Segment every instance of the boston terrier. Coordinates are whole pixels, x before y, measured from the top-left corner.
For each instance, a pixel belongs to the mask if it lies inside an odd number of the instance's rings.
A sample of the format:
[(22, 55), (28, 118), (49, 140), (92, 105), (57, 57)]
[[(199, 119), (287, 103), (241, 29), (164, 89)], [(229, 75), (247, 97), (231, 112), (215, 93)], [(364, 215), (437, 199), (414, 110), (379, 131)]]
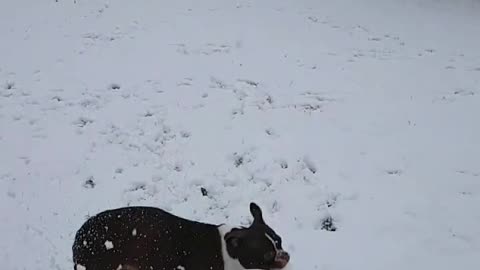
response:
[(290, 259), (289, 253), (283, 250), (281, 237), (277, 235), (273, 229), (266, 224), (262, 216), (262, 211), (258, 205), (252, 202), (250, 206), (250, 211), (253, 217), (253, 223), (248, 227), (230, 227), (224, 224), (216, 225), (198, 222), (179, 217), (158, 208), (137, 206), (120, 208), (102, 212), (88, 219), (76, 233), (74, 243), (72, 247), (74, 270), (241, 270), (250, 269), (277, 270), (286, 267)]

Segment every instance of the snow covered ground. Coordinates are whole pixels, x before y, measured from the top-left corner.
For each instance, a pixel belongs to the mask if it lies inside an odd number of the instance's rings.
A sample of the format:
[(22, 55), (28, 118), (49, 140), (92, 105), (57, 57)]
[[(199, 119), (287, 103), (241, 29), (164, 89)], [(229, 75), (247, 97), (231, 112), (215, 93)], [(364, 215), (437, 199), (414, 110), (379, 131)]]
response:
[[(74, 234), (87, 217), (105, 209), (129, 205), (155, 205), (185, 217), (206, 222), (241, 224), (249, 223), (248, 203), (255, 200), (263, 207), (266, 219), (282, 237), (292, 256), (292, 268), (306, 270), (373, 270), (480, 269), (480, 1), (414, 0), (265, 1), (243, 0), (174, 1), (88, 0), (17, 0), (0, 2), (0, 168), (0, 264), (3, 269), (72, 269), (71, 250)], [(329, 230), (328, 221), (332, 221), (336, 231)]]

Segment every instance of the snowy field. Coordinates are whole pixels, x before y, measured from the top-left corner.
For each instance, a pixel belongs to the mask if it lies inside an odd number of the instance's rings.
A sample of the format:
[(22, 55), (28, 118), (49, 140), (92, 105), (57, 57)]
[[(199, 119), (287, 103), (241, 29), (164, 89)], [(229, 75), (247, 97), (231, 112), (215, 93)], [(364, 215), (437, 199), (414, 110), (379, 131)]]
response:
[(109, 208), (131, 205), (155, 205), (181, 216), (205, 222), (249, 224), (248, 202), (255, 201), (263, 207), (265, 218), (284, 239), (284, 246), (291, 253), (293, 270), (423, 270), (480, 269), (480, 1), (469, 0), (341, 0), (337, 1), (271, 0), (206, 1), (112, 0), (2, 0), (0, 22), (0, 232), (0, 264), (4, 270), (72, 269), (71, 250), (74, 234), (88, 216)]

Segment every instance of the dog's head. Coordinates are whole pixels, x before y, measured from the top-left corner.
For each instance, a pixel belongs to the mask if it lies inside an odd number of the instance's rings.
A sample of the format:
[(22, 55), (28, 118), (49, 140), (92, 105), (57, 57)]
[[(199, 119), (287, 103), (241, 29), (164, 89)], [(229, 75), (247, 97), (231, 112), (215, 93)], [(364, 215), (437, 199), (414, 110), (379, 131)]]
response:
[(267, 225), (263, 219), (262, 212), (259, 206), (252, 202), (250, 205), (250, 211), (254, 219), (250, 227), (246, 228), (235, 228), (224, 235), (227, 251), (232, 258), (236, 258), (245, 269), (282, 269), (287, 265), (290, 259), (288, 252), (284, 251), (282, 247), (282, 238), (276, 234), (274, 230)]

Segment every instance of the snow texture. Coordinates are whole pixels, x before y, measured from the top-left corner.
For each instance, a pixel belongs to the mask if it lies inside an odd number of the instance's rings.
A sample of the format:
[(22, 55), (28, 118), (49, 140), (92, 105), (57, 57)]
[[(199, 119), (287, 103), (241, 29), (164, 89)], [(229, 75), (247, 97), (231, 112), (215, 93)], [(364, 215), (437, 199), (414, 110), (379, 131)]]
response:
[(0, 2), (0, 232), (0, 262), (4, 270), (68, 269), (72, 266), (71, 251), (74, 235), (87, 217), (104, 210), (129, 205), (156, 206), (186, 218), (212, 223), (249, 224), (248, 202), (255, 201), (263, 208), (266, 221), (283, 237), (285, 247), (291, 254), (293, 268), (308, 270), (421, 270), (480, 269), (480, 50), (480, 2), (473, 0), (342, 0), (334, 1), (312, 0), (214, 0), (140, 1), (118, 0), (21, 0)]

